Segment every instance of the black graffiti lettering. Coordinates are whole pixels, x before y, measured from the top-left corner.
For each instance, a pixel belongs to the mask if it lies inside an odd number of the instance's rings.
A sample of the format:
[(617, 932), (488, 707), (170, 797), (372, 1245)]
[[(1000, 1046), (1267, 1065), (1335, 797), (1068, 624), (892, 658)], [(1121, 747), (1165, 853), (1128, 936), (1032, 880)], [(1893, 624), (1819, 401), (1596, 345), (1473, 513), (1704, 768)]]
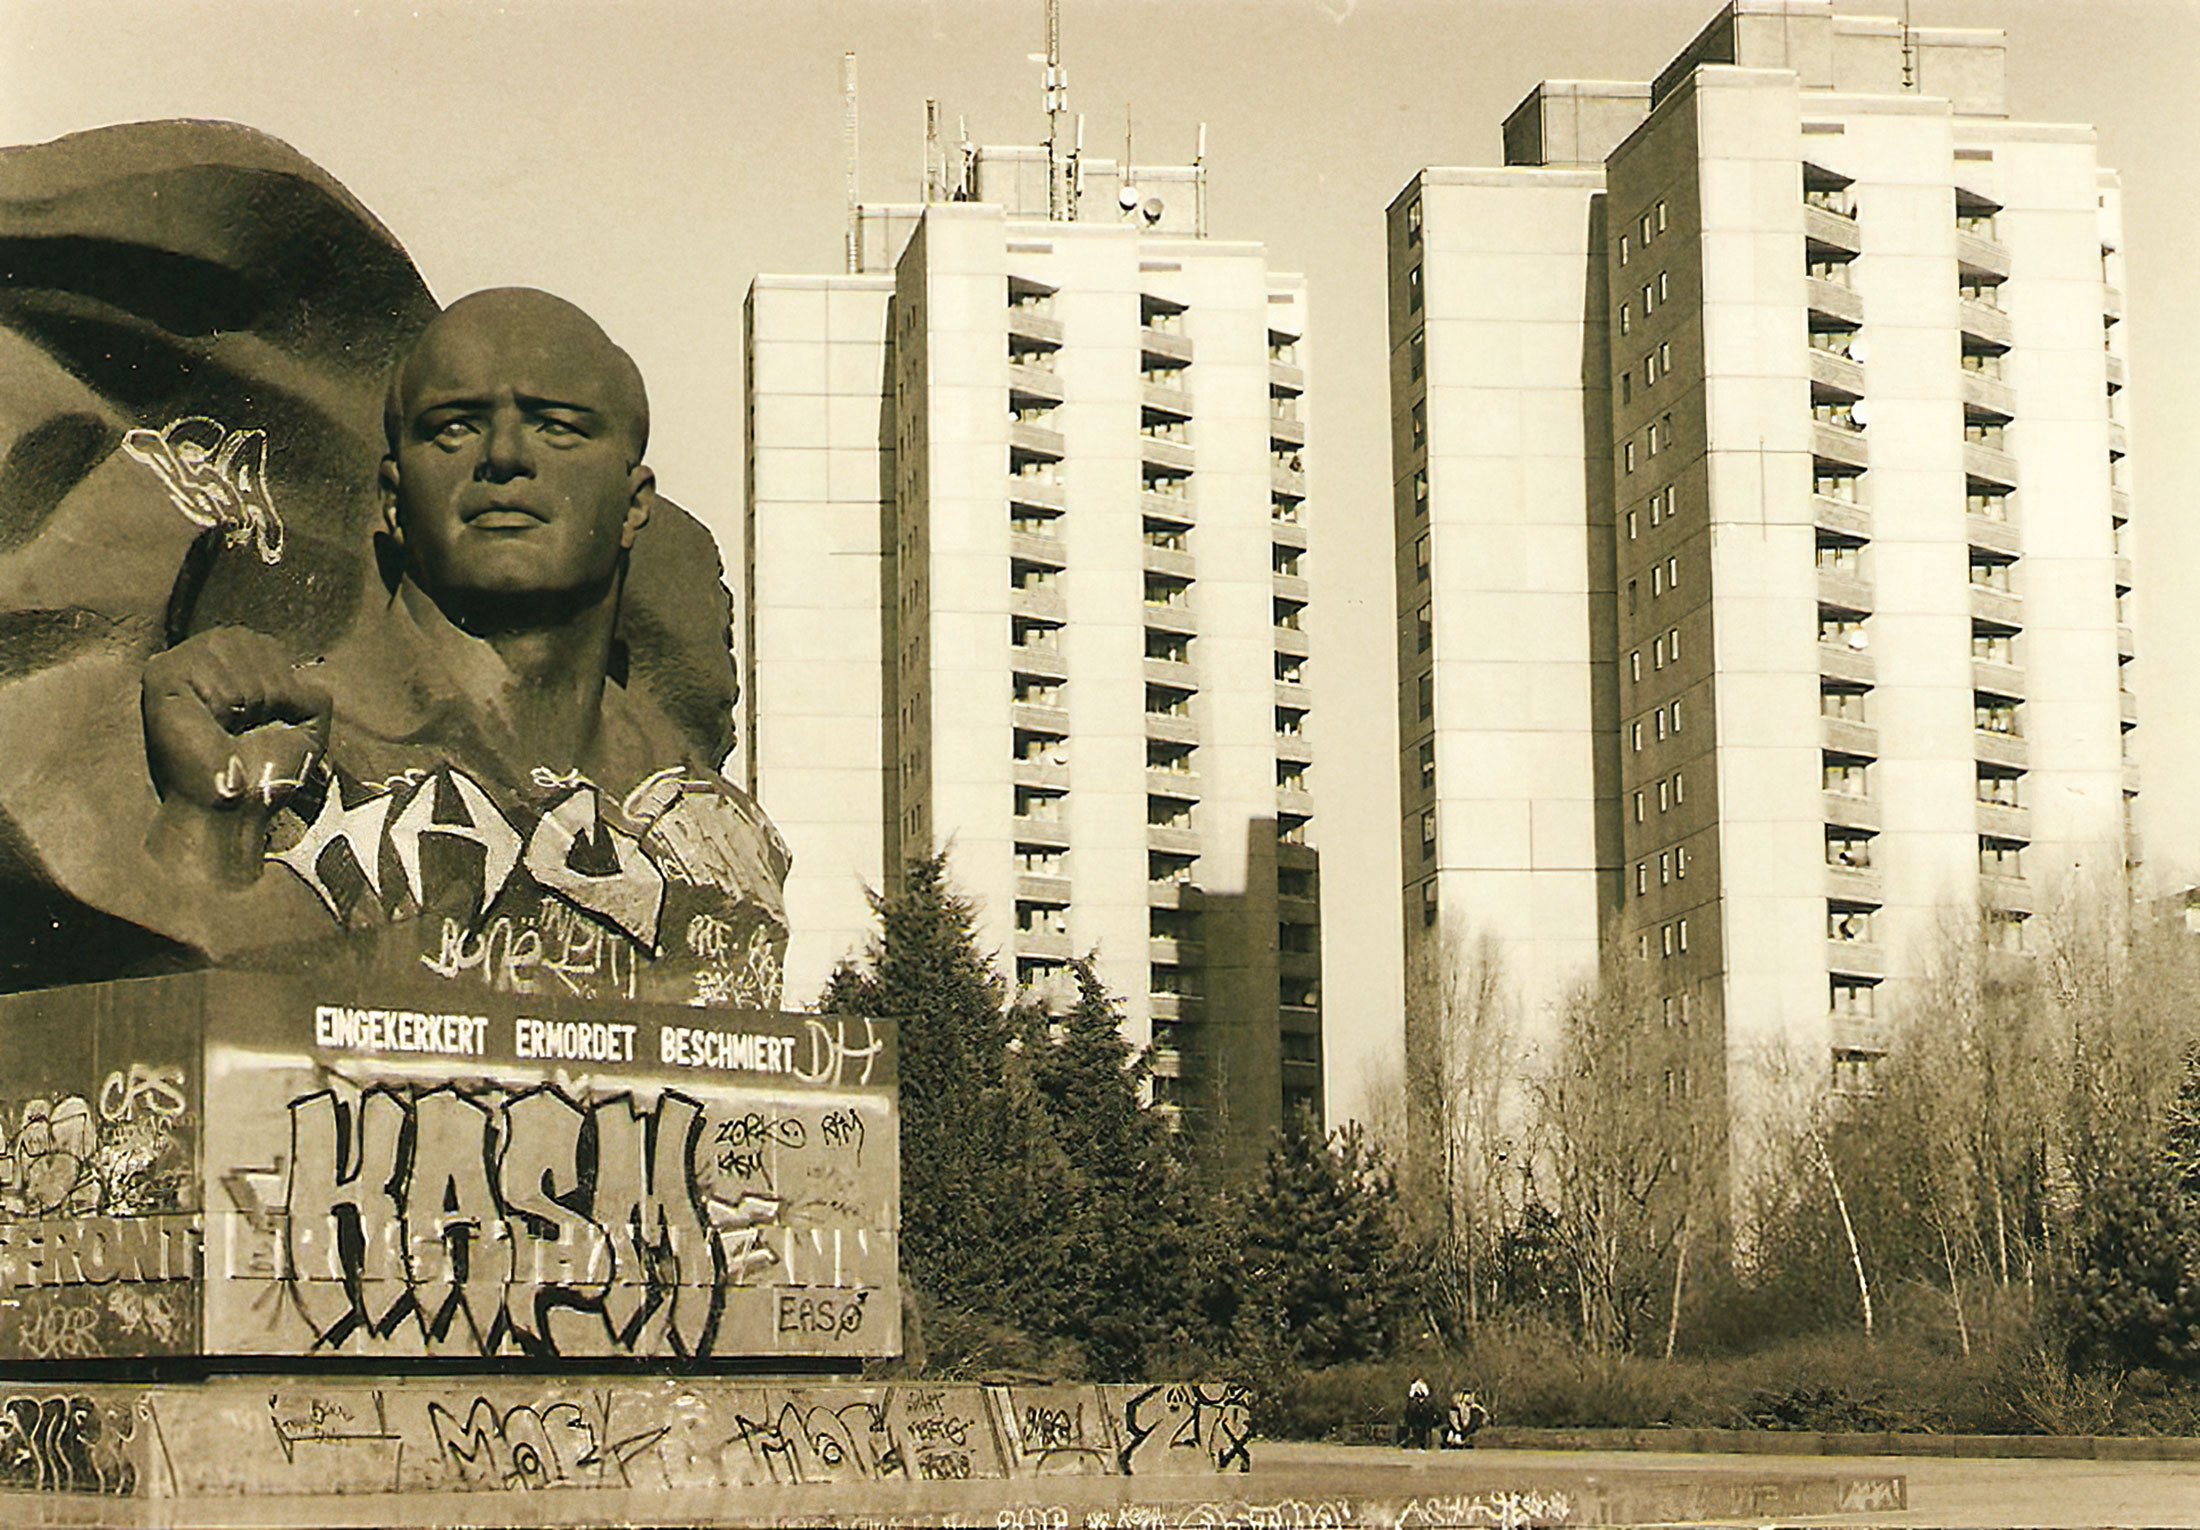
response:
[(828, 1111), (820, 1121), (821, 1136), (826, 1145), (836, 1147), (852, 1147), (859, 1163), (864, 1140), (865, 1128), (860, 1112), (851, 1107)]
[(737, 1150), (763, 1147), (772, 1144), (799, 1150), (807, 1145), (808, 1128), (799, 1118), (767, 1117), (756, 1111), (720, 1121), (715, 1143)]
[(410, 1319), (431, 1351), (561, 1353), (561, 1331), (578, 1351), (620, 1346), (635, 1354), (707, 1355), (723, 1304), (726, 1262), (690, 1169), (703, 1126), (700, 1103), (667, 1090), (646, 1113), (626, 1094), (582, 1108), (552, 1085), (523, 1091), (496, 1106), (450, 1085), (416, 1093), (378, 1085), (358, 1095), (327, 1088), (292, 1102), (292, 1147), (285, 1205), (285, 1279), (292, 1302), (324, 1350), (389, 1338)]
[(1173, 1452), (1194, 1451), (1212, 1461), (1215, 1470), (1250, 1471), (1250, 1393), (1241, 1383), (1211, 1386), (1177, 1384), (1147, 1388), (1135, 1393), (1123, 1406), (1123, 1444), (1119, 1453), (1119, 1468), (1125, 1475), (1158, 1471)]
[(128, 1448), (136, 1427), (130, 1404), (103, 1405), (94, 1397), (68, 1394), (11, 1395), (0, 1400), (0, 1486), (47, 1491), (129, 1494), (136, 1489), (136, 1470)]

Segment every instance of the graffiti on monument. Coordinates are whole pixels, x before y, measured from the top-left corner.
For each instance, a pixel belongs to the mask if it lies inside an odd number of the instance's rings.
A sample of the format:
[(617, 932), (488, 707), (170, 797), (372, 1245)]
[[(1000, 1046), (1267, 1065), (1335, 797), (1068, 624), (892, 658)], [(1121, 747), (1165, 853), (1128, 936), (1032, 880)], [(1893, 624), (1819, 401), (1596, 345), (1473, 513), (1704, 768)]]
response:
[(1126, 1476), (1175, 1472), (1250, 1469), (1250, 1392), (1240, 1383), (1216, 1384), (1170, 1384), (1139, 1389), (1111, 1388), (1122, 1395), (1120, 1469)]
[(0, 1486), (19, 1489), (127, 1494), (136, 1488), (136, 1467), (130, 1448), (136, 1429), (134, 1404), (63, 1391), (26, 1391), (0, 1396)]
[(748, 1016), (733, 1030), (668, 1019), (558, 1020), (319, 1005), (314, 1011), (315, 1060), (224, 1050), (214, 1067), (229, 1102), (208, 1149), (219, 1187), (210, 1342), (246, 1353), (703, 1357), (733, 1353), (867, 1354), (891, 1351), (899, 1331), (893, 1248), (896, 1136), (883, 1070), (885, 1041), (874, 1022), (840, 1017)]
[(96, 1088), (79, 1094), (0, 1101), (0, 1218), (139, 1217), (174, 1211), (189, 1206), (191, 1168), (189, 1102), (180, 1065), (135, 1063), (107, 1073)]

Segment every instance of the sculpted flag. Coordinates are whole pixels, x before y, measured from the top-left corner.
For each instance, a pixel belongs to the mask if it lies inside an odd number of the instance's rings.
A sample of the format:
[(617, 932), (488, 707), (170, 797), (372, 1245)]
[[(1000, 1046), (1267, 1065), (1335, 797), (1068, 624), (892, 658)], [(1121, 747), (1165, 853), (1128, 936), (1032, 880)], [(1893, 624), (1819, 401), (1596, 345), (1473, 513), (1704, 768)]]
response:
[[(777, 1006), (786, 851), (761, 812), (716, 769), (733, 742), (729, 605), (710, 533), (664, 500), (632, 551), (603, 705), (605, 731), (622, 742), (596, 780), (483, 750), (465, 709), (387, 613), (396, 575), (382, 538), (376, 482), (388, 372), (438, 310), (401, 247), (338, 183), (283, 144), (235, 124), (135, 124), (0, 152), (0, 884), (0, 991), (223, 964), (299, 970), (411, 971), (511, 991)], [(337, 711), (329, 755), (298, 782), (235, 782), (237, 791), (287, 788), (264, 875), (234, 886), (192, 881), (146, 844), (158, 805), (139, 713), (146, 661), (197, 633), (234, 625), (270, 635), (325, 677)]]

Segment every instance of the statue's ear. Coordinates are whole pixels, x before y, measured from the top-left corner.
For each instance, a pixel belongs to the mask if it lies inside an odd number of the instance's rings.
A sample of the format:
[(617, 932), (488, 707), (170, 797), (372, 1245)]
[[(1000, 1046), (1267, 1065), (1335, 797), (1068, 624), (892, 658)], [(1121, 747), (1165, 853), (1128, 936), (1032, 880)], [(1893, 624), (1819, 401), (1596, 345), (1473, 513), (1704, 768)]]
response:
[(403, 535), (397, 508), (397, 495), (399, 480), (399, 470), (394, 456), (385, 455), (380, 462), (377, 476), (379, 501), (381, 509), (384, 531), (402, 547)]
[(648, 522), (655, 506), (656, 496), (654, 472), (646, 466), (638, 465), (629, 473), (629, 502), (622, 531), (621, 546), (630, 550), (638, 533)]

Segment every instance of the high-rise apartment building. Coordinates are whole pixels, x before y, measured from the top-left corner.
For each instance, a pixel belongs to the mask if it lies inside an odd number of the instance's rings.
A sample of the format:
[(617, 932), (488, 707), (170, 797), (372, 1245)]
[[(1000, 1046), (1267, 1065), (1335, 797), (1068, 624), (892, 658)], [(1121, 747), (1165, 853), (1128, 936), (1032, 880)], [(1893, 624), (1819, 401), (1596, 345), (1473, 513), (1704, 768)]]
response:
[(1156, 1098), (1249, 1155), (1296, 1106), (1321, 1110), (1319, 917), (1309, 730), (1303, 283), (1270, 271), (1261, 245), (1206, 238), (1199, 167), (1123, 167), (1041, 148), (963, 148), (958, 172), (935, 171), (923, 203), (860, 208), (852, 233), (855, 275), (757, 278), (748, 298), (748, 468), (744, 595), (745, 779), (790, 844), (788, 992), (805, 998), (873, 931), (864, 888), (892, 886), (905, 859), (947, 847), (954, 883), (977, 901), (980, 939), (1023, 991), (1060, 1001), (1072, 958), (1091, 953), (1134, 1042), (1156, 1045)]
[(1422, 171), (1393, 202), (1389, 223), (1408, 962), (1446, 931), (1494, 935), (1533, 1017), (1590, 968), (1601, 930), (1651, 959), (1668, 1016), (1698, 1038), (1705, 1075), (1679, 1084), (1741, 1110), (1752, 1059), (1780, 1055), (1841, 1087), (1859, 1085), (1887, 1046), (1892, 1007), (1949, 924), (1977, 912), (1992, 943), (2021, 951), (2028, 922), (2061, 895), (2119, 889), (2132, 860), (2131, 522), (2116, 190), (2087, 127), (2014, 121), (2004, 111), (2002, 34), (1835, 14), (1827, 0), (1734, 0), (1653, 83), (1545, 82), (1506, 122), (1504, 169)]

